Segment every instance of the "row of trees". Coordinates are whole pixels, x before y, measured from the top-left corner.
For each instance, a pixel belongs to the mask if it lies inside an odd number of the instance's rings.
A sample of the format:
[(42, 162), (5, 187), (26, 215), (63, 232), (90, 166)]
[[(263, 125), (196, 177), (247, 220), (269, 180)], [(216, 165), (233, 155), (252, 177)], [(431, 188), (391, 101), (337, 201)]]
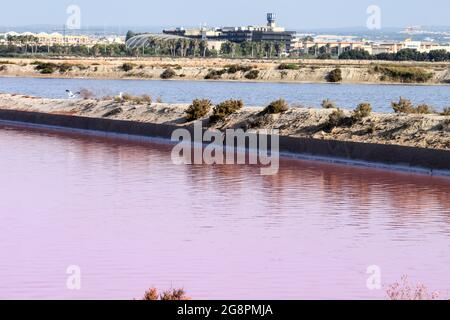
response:
[(376, 55), (372, 55), (368, 52), (364, 50), (352, 50), (342, 53), (339, 57), (339, 59), (362, 60), (377, 60), (400, 61), (428, 61), (435, 62), (450, 61), (450, 53), (445, 50), (432, 50), (429, 52), (420, 52), (414, 49), (403, 49), (396, 53), (381, 53)]
[(162, 56), (185, 57), (216, 57), (221, 56), (233, 58), (268, 58), (281, 57), (286, 50), (286, 46), (284, 43), (272, 42), (247, 42), (239, 43), (227, 42), (222, 44), (221, 48), (213, 49), (208, 48), (208, 44), (206, 41), (194, 39), (171, 39), (167, 40), (151, 39), (143, 46), (137, 46), (133, 48), (129, 48), (124, 44), (100, 44), (92, 46), (78, 45), (73, 46), (55, 45), (39, 45), (37, 39), (28, 38), (28, 36), (24, 36), (20, 38), (9, 39), (6, 45), (0, 45), (0, 55), (5, 56), (10, 56), (24, 54), (72, 55), (81, 56), (105, 56), (109, 57), (130, 56)]

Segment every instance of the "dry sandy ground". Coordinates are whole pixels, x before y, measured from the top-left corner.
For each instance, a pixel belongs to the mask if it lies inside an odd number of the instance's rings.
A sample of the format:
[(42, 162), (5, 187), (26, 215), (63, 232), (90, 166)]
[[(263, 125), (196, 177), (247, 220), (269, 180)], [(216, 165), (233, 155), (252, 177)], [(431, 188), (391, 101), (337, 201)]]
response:
[[(433, 115), (410, 115), (374, 113), (370, 116), (352, 125), (342, 125), (330, 131), (323, 129), (333, 109), (320, 109), (290, 108), (287, 112), (276, 115), (260, 115), (262, 108), (256, 107), (247, 107), (232, 115), (224, 122), (212, 125), (205, 119), (205, 125), (215, 129), (240, 128), (247, 130), (270, 129), (279, 129), (281, 135), (364, 142), (410, 146), (450, 150), (450, 116)], [(164, 124), (187, 125), (185, 117), (185, 111), (188, 105), (155, 103), (138, 105), (128, 102), (116, 102), (112, 99), (102, 100), (67, 100), (45, 99), (20, 95), (0, 94), (0, 109), (8, 109), (83, 116), (116, 119)], [(351, 116), (351, 111), (346, 109), (346, 115)]]
[[(84, 59), (78, 58), (38, 59), (39, 62), (50, 62), (58, 64), (67, 64), (71, 66), (70, 70), (62, 72), (57, 71), (52, 74), (42, 74), (36, 70), (34, 63), (37, 59), (11, 59), (0, 58), (0, 76), (35, 77), (80, 78), (113, 79), (159, 79), (163, 71), (170, 67), (176, 72), (175, 80), (203, 80), (211, 70), (220, 70), (232, 65), (252, 66), (259, 71), (259, 77), (251, 81), (292, 82), (302, 82), (319, 83), (326, 82), (326, 77), (330, 71), (337, 67), (342, 68), (343, 83), (397, 83), (394, 81), (381, 81), (380, 74), (373, 72), (374, 64), (370, 61), (313, 60), (274, 60), (240, 59), (160, 58), (132, 58), (110, 59), (100, 58)], [(419, 67), (433, 74), (432, 79), (426, 84), (433, 84), (450, 83), (450, 63), (430, 63), (408, 62), (395, 63), (391, 62), (376, 62), (377, 66), (381, 64), (414, 67)], [(247, 81), (244, 71), (231, 74), (225, 74), (221, 76), (221, 80), (228, 80)], [(278, 66), (282, 63), (300, 63), (301, 67), (299, 70), (278, 70)], [(124, 62), (133, 64), (133, 69), (128, 71), (122, 69)]]

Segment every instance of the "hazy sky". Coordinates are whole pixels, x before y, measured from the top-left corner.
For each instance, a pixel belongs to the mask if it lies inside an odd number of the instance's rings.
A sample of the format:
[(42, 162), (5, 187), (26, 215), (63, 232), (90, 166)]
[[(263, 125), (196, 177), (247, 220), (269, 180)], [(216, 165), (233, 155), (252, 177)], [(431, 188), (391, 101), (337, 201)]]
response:
[(173, 26), (178, 25), (190, 26), (206, 23), (210, 26), (261, 24), (265, 23), (265, 12), (275, 12), (278, 16), (279, 24), (291, 28), (300, 29), (365, 26), (367, 18), (366, 10), (369, 5), (375, 4), (381, 8), (382, 20), (382, 27), (403, 27), (407, 25), (450, 25), (450, 0), (431, 0), (427, 1), (417, 0), (319, 0), (311, 1), (289, 0), (225, 0), (220, 1), (208, 0), (100, 0), (3, 0), (0, 9), (0, 25), (7, 26), (16, 26), (38, 24), (58, 24), (63, 25), (67, 19), (66, 8), (73, 3), (81, 8), (81, 22), (83, 27), (96, 26)]

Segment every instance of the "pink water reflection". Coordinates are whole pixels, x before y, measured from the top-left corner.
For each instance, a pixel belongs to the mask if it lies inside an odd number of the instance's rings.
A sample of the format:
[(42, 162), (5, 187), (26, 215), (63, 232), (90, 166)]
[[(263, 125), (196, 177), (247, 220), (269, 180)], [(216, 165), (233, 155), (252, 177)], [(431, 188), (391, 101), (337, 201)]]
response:
[[(414, 281), (422, 281), (432, 289), (446, 293), (450, 288), (450, 179), (286, 159), (281, 162), (280, 174), (273, 176), (260, 176), (259, 168), (248, 166), (174, 166), (170, 159), (170, 145), (138, 143), (2, 126), (0, 130), (0, 218), (0, 298), (125, 299), (139, 298), (148, 287), (184, 287), (194, 299), (260, 299), (385, 298), (384, 291), (371, 291), (366, 288), (366, 267), (375, 264), (381, 266), (384, 285), (394, 282), (407, 272)], [(82, 290), (74, 292), (66, 289), (66, 267), (78, 264), (82, 270)]]

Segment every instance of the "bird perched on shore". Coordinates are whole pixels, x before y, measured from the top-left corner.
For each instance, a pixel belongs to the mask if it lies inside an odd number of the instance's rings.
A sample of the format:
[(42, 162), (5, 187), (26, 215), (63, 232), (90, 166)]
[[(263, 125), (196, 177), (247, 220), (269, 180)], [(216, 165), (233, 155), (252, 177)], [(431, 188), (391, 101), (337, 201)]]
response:
[(74, 93), (70, 90), (66, 90), (66, 92), (68, 96), (69, 99), (74, 99), (82, 93), (78, 92)]

